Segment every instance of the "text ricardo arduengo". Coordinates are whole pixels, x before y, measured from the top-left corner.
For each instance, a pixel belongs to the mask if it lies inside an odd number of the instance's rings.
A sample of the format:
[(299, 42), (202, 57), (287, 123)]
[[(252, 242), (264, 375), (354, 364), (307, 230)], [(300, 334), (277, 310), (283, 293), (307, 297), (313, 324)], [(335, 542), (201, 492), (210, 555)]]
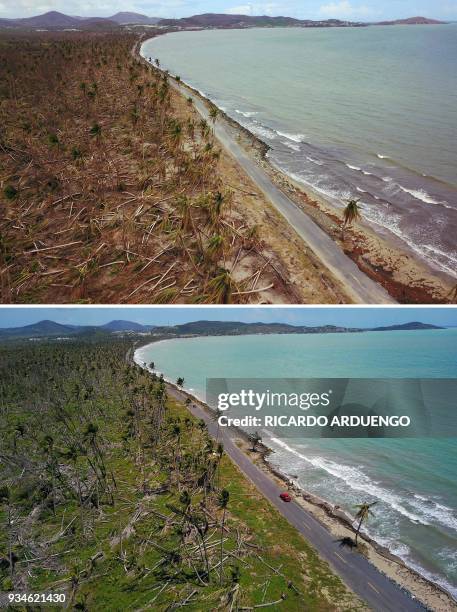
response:
[(258, 412), (266, 408), (298, 408), (304, 411), (320, 407), (329, 408), (331, 401), (332, 390), (322, 393), (281, 393), (268, 390), (264, 392), (243, 389), (238, 392), (222, 393), (217, 394), (218, 422), (219, 426), (228, 427), (232, 426), (239, 427), (319, 427), (408, 427), (412, 421), (408, 415), (381, 415), (369, 414), (365, 415), (347, 414), (320, 415), (306, 414), (291, 415), (281, 414), (266, 414), (259, 416), (249, 413), (243, 416), (232, 417), (224, 413), (231, 408), (243, 408), (253, 411)]

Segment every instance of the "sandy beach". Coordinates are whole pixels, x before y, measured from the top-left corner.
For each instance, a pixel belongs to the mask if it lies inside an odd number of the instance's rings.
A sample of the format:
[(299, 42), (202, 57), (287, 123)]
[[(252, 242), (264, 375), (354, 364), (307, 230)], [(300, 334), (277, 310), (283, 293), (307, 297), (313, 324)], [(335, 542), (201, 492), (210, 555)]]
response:
[[(290, 199), (349, 257), (366, 276), (385, 289), (395, 302), (407, 304), (441, 304), (450, 302), (455, 280), (430, 266), (426, 261), (415, 254), (399, 239), (388, 232), (370, 225), (362, 219), (346, 229), (342, 235), (342, 211), (310, 188), (292, 179), (271, 164), (267, 158), (268, 147), (260, 139), (223, 112), (219, 111), (217, 122), (235, 131), (237, 144), (266, 172), (273, 182)], [(263, 240), (272, 247), (287, 268), (291, 283), (295, 285), (304, 303), (316, 303), (320, 291), (316, 289), (320, 284), (325, 294), (333, 294), (330, 303), (348, 303), (355, 301), (348, 287), (327, 270), (327, 274), (312, 274), (313, 268), (321, 263), (311, 249), (304, 250), (302, 242), (294, 230), (273, 208), (267, 198), (259, 193), (259, 187), (247, 176), (244, 168), (223, 148), (221, 167), (229, 184), (234, 184), (236, 179), (242, 183), (243, 197), (240, 203), (245, 210), (247, 206), (253, 214)], [(208, 107), (213, 104), (187, 84), (181, 82), (177, 85), (202, 100)], [(139, 56), (140, 44), (135, 52), (140, 61), (146, 61)], [(274, 300), (279, 296), (269, 295)], [(235, 184), (235, 191), (241, 193)], [(257, 197), (252, 196), (257, 191)]]

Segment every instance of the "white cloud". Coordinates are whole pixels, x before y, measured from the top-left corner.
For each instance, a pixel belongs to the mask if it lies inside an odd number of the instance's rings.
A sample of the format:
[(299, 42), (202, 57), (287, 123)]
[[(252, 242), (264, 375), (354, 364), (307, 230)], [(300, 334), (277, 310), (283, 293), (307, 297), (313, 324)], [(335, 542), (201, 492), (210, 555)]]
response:
[(229, 8), (230, 9), (225, 10), (225, 14), (238, 15), (236, 14), (251, 15), (252, 13), (252, 5), (248, 4), (244, 5), (241, 5)]
[(331, 2), (320, 7), (320, 13), (324, 16), (331, 18), (356, 18), (367, 17), (376, 15), (376, 11), (365, 5), (353, 6), (349, 0), (341, 0), (338, 2)]
[(280, 14), (278, 12), (280, 5), (276, 3), (248, 3), (250, 4), (239, 5), (222, 11), (227, 14), (238, 15), (252, 15), (250, 16), (266, 15), (271, 16)]

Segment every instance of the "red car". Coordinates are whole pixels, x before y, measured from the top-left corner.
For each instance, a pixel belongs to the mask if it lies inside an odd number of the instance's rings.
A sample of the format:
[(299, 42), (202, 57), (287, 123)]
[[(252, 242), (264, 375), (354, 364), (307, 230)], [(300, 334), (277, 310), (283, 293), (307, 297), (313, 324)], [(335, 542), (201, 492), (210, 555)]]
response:
[(281, 501), (287, 502), (291, 502), (292, 500), (291, 495), (287, 492), (283, 492), (278, 496), (283, 500)]

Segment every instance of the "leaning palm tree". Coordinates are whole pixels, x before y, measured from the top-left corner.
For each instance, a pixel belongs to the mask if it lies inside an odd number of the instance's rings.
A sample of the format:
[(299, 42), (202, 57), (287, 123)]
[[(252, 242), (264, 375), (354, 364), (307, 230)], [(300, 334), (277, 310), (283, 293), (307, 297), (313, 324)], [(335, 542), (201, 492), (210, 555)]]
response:
[(361, 216), (359, 204), (360, 200), (358, 199), (350, 199), (347, 204), (344, 210), (343, 214), (343, 218), (342, 233), (344, 239), (344, 230), (347, 226), (352, 225), (352, 223), (359, 220)]
[(366, 503), (366, 502), (356, 506), (358, 509), (355, 520), (358, 520), (358, 524), (356, 530), (355, 543), (356, 547), (358, 542), (358, 537), (362, 524), (367, 521), (369, 517), (373, 514), (371, 511), (372, 506), (373, 506), (378, 502)]
[(220, 493), (218, 501), (218, 505), (223, 511), (221, 526), (220, 551), (220, 585), (222, 585), (223, 577), (223, 549), (224, 529), (225, 519), (227, 506), (229, 501), (229, 492), (224, 488)]

